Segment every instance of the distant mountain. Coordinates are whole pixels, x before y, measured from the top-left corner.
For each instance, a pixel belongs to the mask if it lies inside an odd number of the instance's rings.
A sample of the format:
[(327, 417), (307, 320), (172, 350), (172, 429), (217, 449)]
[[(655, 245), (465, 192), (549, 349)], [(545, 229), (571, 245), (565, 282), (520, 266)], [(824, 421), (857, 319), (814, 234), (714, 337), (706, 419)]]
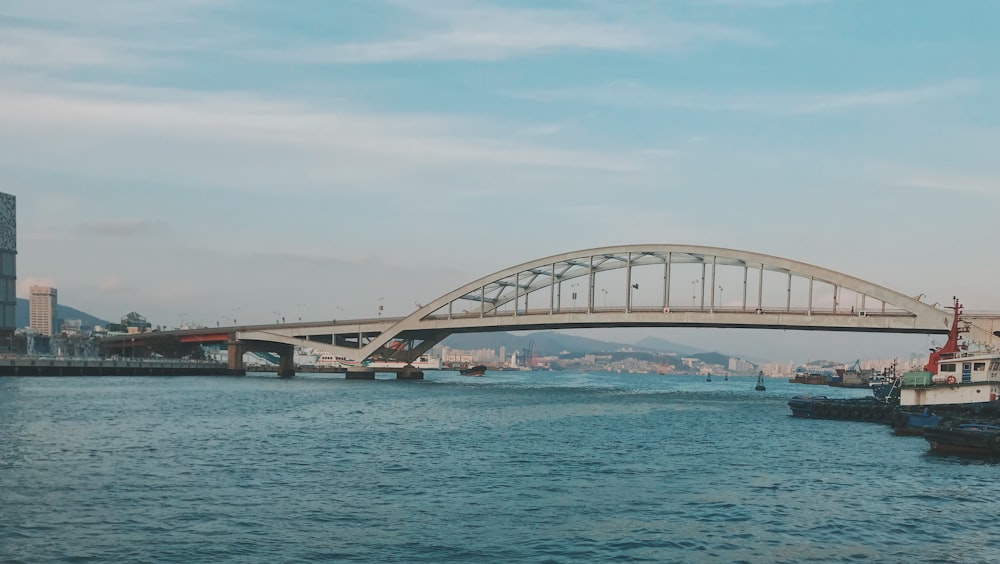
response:
[(607, 353), (622, 351), (665, 353), (673, 352), (684, 355), (694, 354), (698, 349), (651, 337), (644, 339), (636, 344), (619, 343), (574, 336), (552, 331), (546, 331), (524, 335), (516, 335), (504, 332), (492, 333), (473, 333), (455, 334), (449, 337), (443, 342), (443, 346), (464, 350), (472, 350), (485, 348), (494, 349), (505, 347), (508, 355), (515, 351), (528, 348), (529, 344), (533, 344), (535, 354), (543, 356), (554, 356), (564, 352), (572, 354)]
[(691, 355), (695, 358), (697, 358), (706, 364), (713, 365), (720, 365), (727, 368), (729, 362), (730, 356), (713, 352), (708, 353), (698, 353)]
[[(77, 319), (81, 320), (82, 325), (85, 329), (97, 325), (107, 326), (108, 322), (96, 317), (71, 307), (60, 304), (57, 304), (56, 311), (56, 318), (62, 320), (73, 319)], [(17, 298), (16, 303), (16, 328), (22, 328), (26, 327), (30, 324), (29, 313), (29, 299)]]
[(505, 348), (508, 355), (517, 350), (526, 349), (533, 342), (535, 354), (545, 356), (556, 355), (564, 351), (575, 353), (586, 353), (612, 351), (631, 346), (562, 334), (555, 332), (543, 332), (526, 335), (516, 335), (505, 332), (493, 333), (464, 333), (451, 335), (442, 344), (448, 347), (464, 350), (471, 350), (487, 348), (494, 349)]
[(703, 350), (680, 344), (660, 338), (650, 336), (642, 339), (636, 343), (636, 346), (655, 351), (674, 352), (685, 355), (692, 355), (703, 352)]

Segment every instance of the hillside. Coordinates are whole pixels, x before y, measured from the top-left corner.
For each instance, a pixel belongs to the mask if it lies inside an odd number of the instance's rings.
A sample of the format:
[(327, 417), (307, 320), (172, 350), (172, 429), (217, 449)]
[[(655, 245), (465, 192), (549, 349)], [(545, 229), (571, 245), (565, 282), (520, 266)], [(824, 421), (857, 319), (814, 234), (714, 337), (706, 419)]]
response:
[(593, 353), (608, 353), (622, 351), (629, 351), (649, 353), (677, 353), (685, 356), (698, 350), (657, 338), (645, 338), (638, 344), (630, 344), (604, 341), (565, 334), (553, 331), (545, 331), (523, 335), (519, 335), (505, 332), (491, 333), (476, 333), (456, 334), (449, 337), (443, 342), (444, 346), (465, 350), (472, 350), (484, 348), (497, 349), (505, 347), (508, 355), (517, 350), (527, 349), (533, 343), (535, 355), (546, 356), (554, 356), (566, 353), (575, 355)]

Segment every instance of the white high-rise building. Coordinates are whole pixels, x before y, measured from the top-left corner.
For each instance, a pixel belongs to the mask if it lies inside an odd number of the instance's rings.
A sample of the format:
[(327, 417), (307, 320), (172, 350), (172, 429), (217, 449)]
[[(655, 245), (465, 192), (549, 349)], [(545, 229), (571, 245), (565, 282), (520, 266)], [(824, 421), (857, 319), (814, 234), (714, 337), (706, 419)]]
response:
[(12, 341), (12, 336), (16, 326), (16, 265), (17, 243), (16, 214), (16, 197), (10, 194), (0, 193), (0, 350), (8, 350)]
[(29, 327), (34, 330), (43, 335), (52, 336), (57, 329), (56, 322), (57, 290), (54, 288), (42, 286), (30, 286), (29, 319)]

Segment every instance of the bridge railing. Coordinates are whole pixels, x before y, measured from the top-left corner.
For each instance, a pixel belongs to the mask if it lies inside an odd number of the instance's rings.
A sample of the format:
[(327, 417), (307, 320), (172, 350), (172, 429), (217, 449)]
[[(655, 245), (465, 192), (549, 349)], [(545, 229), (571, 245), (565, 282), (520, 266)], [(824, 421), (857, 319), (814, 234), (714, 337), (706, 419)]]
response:
[[(832, 308), (815, 308), (793, 307), (745, 308), (741, 306), (715, 306), (715, 308), (694, 306), (673, 306), (667, 309), (648, 306), (633, 306), (626, 311), (623, 306), (605, 307), (596, 307), (589, 311), (594, 314), (609, 313), (661, 313), (665, 315), (680, 313), (735, 313), (758, 314), (789, 314), (821, 316), (895, 317), (903, 317), (914, 316), (909, 311), (898, 309), (854, 310), (838, 308), (835, 312)], [(511, 310), (494, 310), (483, 313), (472, 311), (448, 314), (434, 314), (425, 318), (431, 320), (468, 319), (527, 316), (543, 316), (553, 314), (588, 314), (588, 307), (563, 307), (556, 309), (542, 308), (522, 309), (515, 312)]]

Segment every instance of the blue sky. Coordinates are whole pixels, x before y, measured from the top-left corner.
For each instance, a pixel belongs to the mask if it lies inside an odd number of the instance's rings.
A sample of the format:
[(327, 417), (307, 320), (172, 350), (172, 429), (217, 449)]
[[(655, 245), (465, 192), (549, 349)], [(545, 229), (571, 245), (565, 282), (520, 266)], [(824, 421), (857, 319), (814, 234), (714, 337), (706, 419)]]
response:
[[(1000, 4), (990, 1), (732, 0), (492, 2), (408, 1), (106, 0), (7, 0), (0, 5), (0, 188), (19, 197), (19, 296), (34, 282), (57, 285), (62, 302), (112, 320), (135, 309), (157, 323), (318, 319), (372, 316), (378, 303), (397, 315), (480, 276), (541, 256), (590, 247), (634, 243), (704, 244), (761, 252), (817, 264), (943, 304), (956, 294), (972, 309), (1000, 310), (996, 256), (1000, 186), (997, 33)], [(683, 343), (728, 338), (718, 332), (661, 333)], [(764, 334), (759, 351), (770, 355), (775, 335)]]

